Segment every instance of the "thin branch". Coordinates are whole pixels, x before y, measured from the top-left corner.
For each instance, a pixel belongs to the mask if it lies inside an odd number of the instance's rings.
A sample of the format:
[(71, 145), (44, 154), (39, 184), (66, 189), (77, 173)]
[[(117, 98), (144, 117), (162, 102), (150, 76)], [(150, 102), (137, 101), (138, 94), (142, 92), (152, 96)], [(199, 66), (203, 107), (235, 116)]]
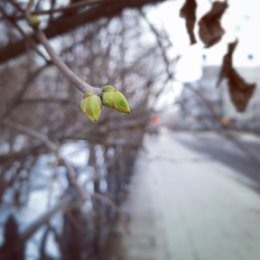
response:
[[(172, 79), (173, 76), (171, 71), (170, 70), (170, 62), (167, 56), (167, 55), (164, 45), (163, 47), (162, 37), (155, 26), (150, 22), (145, 13), (143, 10), (139, 10), (140, 15), (141, 15), (148, 25), (151, 31), (154, 35), (156, 39), (156, 40), (161, 52), (163, 60), (164, 60), (165, 66), (168, 76), (169, 79)], [(169, 44), (169, 41), (168, 42)]]
[[(106, 4), (106, 1), (100, 5), (88, 9), (81, 12), (77, 12), (77, 14), (72, 16), (68, 16), (63, 15), (53, 20), (44, 30), (45, 35), (49, 39), (59, 36), (72, 31), (80, 26), (92, 23), (103, 18), (111, 18), (118, 15), (122, 13), (126, 8), (139, 9), (146, 5), (151, 4), (155, 4), (167, 1), (165, 0), (130, 0), (126, 1), (113, 1), (113, 4)], [(21, 39), (14, 42), (10, 42), (6, 45), (0, 48), (0, 64), (5, 62), (11, 59), (15, 58), (24, 53), (26, 44), (25, 43), (26, 39)], [(35, 33), (33, 33), (29, 36), (35, 39)]]
[[(72, 11), (81, 7), (81, 9), (85, 7), (86, 6), (90, 6), (99, 5), (110, 2), (113, 2), (113, 0), (104, 0), (106, 1), (98, 0), (91, 0), (93, 1), (86, 0), (82, 0), (82, 1), (69, 4), (68, 6), (62, 6), (57, 8), (53, 8), (46, 10), (39, 10), (33, 11), (32, 10), (31, 15), (52, 15), (55, 13), (63, 13), (68, 11)], [(22, 15), (15, 15), (17, 16), (12, 16), (12, 19), (17, 20), (23, 19), (26, 18)], [(19, 4), (14, 1), (14, 0), (10, 0), (8, 1), (14, 5), (18, 6)], [(24, 11), (19, 5), (19, 9), (24, 12)]]
[(218, 114), (215, 110), (211, 103), (206, 99), (200, 91), (195, 88), (190, 84), (186, 83), (184, 87), (189, 89), (191, 91), (198, 97), (199, 97), (206, 107), (208, 108), (212, 115), (221, 126), (221, 116), (219, 115)]
[(35, 15), (49, 15), (51, 13), (58, 13), (67, 11), (71, 11), (80, 7), (82, 7), (92, 5), (96, 5), (103, 4), (103, 2), (107, 2), (109, 1), (94, 0), (90, 1), (88, 0), (85, 0), (78, 2), (70, 4), (71, 5), (61, 7), (59, 8), (54, 8), (49, 10), (45, 10), (33, 11), (32, 14)]
[[(24, 133), (27, 135), (37, 139), (43, 142), (50, 150), (50, 151), (54, 152), (59, 162), (60, 162), (66, 167), (67, 171), (67, 176), (70, 182), (75, 188), (78, 192), (80, 196), (80, 197), (79, 201), (77, 205), (80, 204), (87, 199), (92, 197), (92, 198), (100, 200), (108, 204), (115, 210), (121, 214), (123, 215), (123, 214), (120, 208), (110, 199), (101, 194), (93, 193), (88, 193), (77, 183), (76, 178), (76, 173), (72, 166), (69, 162), (59, 155), (58, 151), (59, 149), (59, 145), (58, 145), (52, 141), (46, 136), (40, 133), (39, 133), (32, 129), (17, 123), (14, 123), (7, 120), (5, 120), (0, 123), (1, 124), (12, 129), (15, 129)], [(53, 212), (58, 212), (55, 210), (53, 210)]]
[[(34, 28), (34, 30), (39, 41), (43, 46), (49, 55), (52, 61), (58, 68), (65, 77), (71, 82), (72, 82), (75, 87), (83, 93), (87, 92), (88, 91), (101, 95), (102, 91), (100, 88), (94, 87), (89, 84), (83, 80), (78, 76), (68, 67), (54, 50), (51, 45), (50, 45), (48, 40), (42, 30), (38, 28)], [(25, 12), (25, 16), (28, 21), (30, 21), (31, 17), (31, 10), (33, 6), (34, 2), (34, 0), (29, 0), (28, 4), (27, 4)], [(20, 8), (19, 11), (21, 11)]]
[(30, 128), (20, 124), (11, 122), (8, 120), (4, 120), (0, 123), (5, 126), (22, 132), (29, 136), (30, 136), (43, 142), (52, 153), (53, 151), (55, 155), (57, 159), (57, 160), (63, 164), (67, 170), (66, 172), (71, 184), (73, 185), (78, 192), (81, 198), (82, 199), (86, 197), (85, 193), (82, 188), (83, 187), (80, 187), (76, 181), (76, 174), (73, 168), (69, 162), (59, 155), (59, 145), (50, 140), (47, 136), (36, 131)]
[(26, 7), (25, 14), (26, 17), (28, 21), (30, 20), (31, 16), (31, 10), (34, 4), (34, 0), (29, 0)]
[(52, 62), (56, 65), (63, 75), (71, 82), (72, 82), (75, 87), (83, 93), (84, 93), (88, 91), (93, 92), (97, 94), (101, 94), (102, 89), (95, 87), (94, 87), (89, 84), (83, 80), (72, 71), (62, 60), (56, 53), (51, 46), (48, 41), (48, 40), (44, 34), (41, 30), (37, 29), (36, 34), (40, 43), (42, 44), (47, 52), (51, 58)]
[(18, 105), (21, 103), (22, 99), (26, 92), (28, 90), (32, 83), (39, 75), (41, 73), (52, 64), (49, 62), (35, 70), (32, 74), (29, 75), (22, 85), (21, 89), (19, 90), (15, 96), (8, 105), (8, 107), (6, 111), (1, 116), (2, 119), (5, 118), (12, 113), (12, 112), (16, 107)]
[(27, 228), (22, 232), (21, 236), (23, 240), (24, 241), (28, 240), (41, 226), (47, 222), (57, 213), (61, 210), (64, 210), (70, 206), (71, 202), (67, 200), (64, 200), (55, 206), (50, 210), (49, 211), (42, 215), (34, 222)]
[(57, 103), (66, 104), (70, 103), (70, 99), (68, 98), (55, 98), (41, 97), (38, 97), (34, 98), (24, 98), (20, 100), (20, 102), (27, 103)]
[(44, 55), (38, 48), (37, 50), (37, 45), (32, 38), (29, 37), (19, 25), (19, 24), (14, 21), (10, 17), (5, 11), (3, 7), (1, 6), (0, 5), (0, 10), (3, 16), (12, 26), (16, 28), (19, 33), (27, 40), (29, 46), (36, 51), (38, 55), (42, 57), (46, 62), (47, 63), (49, 62), (45, 56)]
[(8, 120), (4, 120), (0, 123), (8, 128), (15, 129), (26, 134), (27, 135), (39, 140), (45, 144), (52, 152), (56, 152), (58, 150), (58, 146), (54, 142), (50, 141), (48, 137), (34, 130), (20, 124), (12, 122)]

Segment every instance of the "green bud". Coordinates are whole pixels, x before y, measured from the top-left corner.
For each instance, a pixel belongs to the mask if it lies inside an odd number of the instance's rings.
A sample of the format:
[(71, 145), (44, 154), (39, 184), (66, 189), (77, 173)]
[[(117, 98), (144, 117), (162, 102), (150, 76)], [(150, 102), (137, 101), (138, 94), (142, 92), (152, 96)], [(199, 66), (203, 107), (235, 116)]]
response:
[(107, 85), (103, 87), (103, 92), (116, 91), (116, 89), (111, 85)]
[(111, 108), (115, 108), (113, 101), (114, 103), (114, 96), (116, 89), (111, 85), (107, 85), (103, 87), (102, 103), (106, 106)]
[(31, 17), (28, 22), (30, 26), (35, 27), (33, 28), (38, 28), (40, 26), (41, 20), (39, 16), (34, 15), (32, 16)]
[(80, 105), (81, 109), (85, 114), (91, 121), (95, 122), (99, 119), (101, 112), (102, 105), (100, 97), (92, 93), (88, 92), (89, 93), (85, 93), (84, 97), (81, 102)]
[(114, 103), (114, 96), (116, 92), (117, 91), (105, 91), (107, 92), (103, 92), (102, 99), (102, 103), (106, 106), (111, 108), (115, 108)]
[(123, 94), (119, 91), (115, 91), (114, 94), (113, 102), (114, 106), (115, 109), (120, 112), (125, 113), (130, 113), (130, 108), (127, 100)]
[(80, 105), (81, 110), (85, 113), (86, 113), (86, 111), (87, 99), (85, 98), (81, 100)]
[(116, 109), (118, 111), (124, 113), (130, 113), (130, 110), (129, 105), (127, 100), (122, 93), (117, 90), (112, 86), (111, 85), (107, 85), (103, 87), (103, 89), (102, 102), (105, 106)]

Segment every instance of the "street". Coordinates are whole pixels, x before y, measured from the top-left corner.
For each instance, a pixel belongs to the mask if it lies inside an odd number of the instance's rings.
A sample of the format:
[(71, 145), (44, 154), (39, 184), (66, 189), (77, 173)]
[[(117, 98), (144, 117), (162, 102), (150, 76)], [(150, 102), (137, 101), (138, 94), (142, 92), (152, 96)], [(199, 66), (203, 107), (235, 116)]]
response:
[(260, 197), (257, 191), (259, 186), (256, 181), (259, 173), (259, 163), (258, 158), (260, 143), (258, 138), (247, 135), (238, 136), (239, 144), (224, 138), (216, 133), (175, 133), (165, 130), (160, 136), (147, 136), (145, 146), (136, 165), (136, 173), (133, 178), (128, 199), (123, 208), (130, 215), (129, 233), (124, 235), (122, 241), (122, 260), (247, 260), (260, 260)]

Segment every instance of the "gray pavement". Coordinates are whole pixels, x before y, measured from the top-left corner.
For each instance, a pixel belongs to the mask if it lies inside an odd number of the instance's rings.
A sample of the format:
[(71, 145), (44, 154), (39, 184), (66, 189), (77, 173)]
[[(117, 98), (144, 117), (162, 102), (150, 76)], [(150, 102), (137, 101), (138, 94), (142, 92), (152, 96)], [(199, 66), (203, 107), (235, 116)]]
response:
[[(136, 171), (130, 189), (130, 196), (123, 208), (130, 214), (129, 234), (124, 235), (122, 241), (122, 260), (233, 260), (260, 260), (260, 196), (248, 185), (237, 171), (237, 167), (233, 167), (214, 156), (209, 152), (202, 152), (193, 146), (198, 144), (198, 140), (206, 139), (222, 148), (226, 153), (235, 154), (239, 157), (243, 158), (247, 156), (231, 143), (220, 142), (222, 139), (215, 134), (205, 134), (200, 136), (188, 134), (174, 134), (170, 132), (166, 132), (158, 137), (147, 137), (145, 149), (142, 153), (136, 167)], [(258, 141), (253, 139), (254, 144)], [(256, 167), (255, 163), (252, 167)]]

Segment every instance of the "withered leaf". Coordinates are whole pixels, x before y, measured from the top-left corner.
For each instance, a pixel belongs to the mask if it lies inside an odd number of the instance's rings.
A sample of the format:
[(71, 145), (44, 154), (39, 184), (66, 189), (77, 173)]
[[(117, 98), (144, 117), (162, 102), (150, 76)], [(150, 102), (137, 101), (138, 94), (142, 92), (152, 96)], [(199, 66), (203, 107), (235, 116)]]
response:
[(236, 41), (229, 44), (227, 53), (223, 58), (222, 66), (219, 77), (218, 84), (225, 78), (227, 79), (228, 86), (231, 99), (236, 108), (238, 112), (244, 112), (254, 92), (256, 85), (247, 83), (245, 81), (233, 67), (233, 61), (232, 63), (233, 55), (233, 54), (238, 43), (238, 41)]
[(255, 90), (256, 85), (254, 84), (250, 84), (246, 83), (244, 79), (233, 69), (230, 73), (228, 80), (229, 87), (229, 91), (231, 98), (232, 101), (236, 108), (238, 112), (244, 112)]
[(233, 42), (228, 44), (228, 48), (227, 52), (223, 58), (222, 64), (221, 68), (217, 85), (219, 85), (224, 78), (228, 78), (228, 76), (230, 73), (232, 69), (233, 65), (232, 58), (233, 58), (233, 54), (235, 50), (238, 43), (237, 39), (236, 41)]
[(220, 41), (225, 31), (222, 27), (220, 21), (221, 18), (228, 6), (227, 1), (223, 2), (215, 1), (217, 2), (213, 2), (212, 6), (209, 12), (204, 15), (199, 22), (199, 35), (201, 39), (205, 45), (206, 48), (213, 46), (215, 44)]
[(196, 19), (196, 12), (197, 4), (195, 0), (186, 0), (180, 11), (180, 16), (184, 18), (186, 22), (186, 24), (187, 32), (188, 32), (191, 44), (195, 44), (196, 43), (196, 39), (194, 34), (194, 30)]

